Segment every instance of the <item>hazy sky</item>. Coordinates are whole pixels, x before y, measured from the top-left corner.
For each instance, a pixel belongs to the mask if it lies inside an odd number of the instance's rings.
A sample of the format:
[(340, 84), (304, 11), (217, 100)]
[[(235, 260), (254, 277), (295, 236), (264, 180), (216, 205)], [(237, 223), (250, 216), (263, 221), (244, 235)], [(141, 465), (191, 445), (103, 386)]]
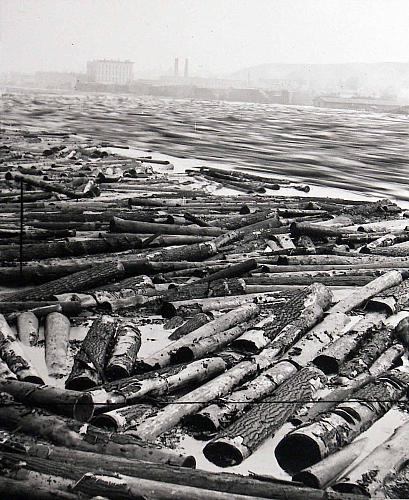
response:
[(191, 74), (227, 73), (244, 67), (271, 62), (294, 62), (321, 63), (397, 61), (409, 62), (409, 0), (0, 0), (1, 53), (0, 71), (68, 70), (73, 71), (85, 71), (86, 60), (98, 58), (118, 58), (134, 60), (136, 72), (158, 70), (164, 73), (172, 68), (174, 56), (189, 57)]

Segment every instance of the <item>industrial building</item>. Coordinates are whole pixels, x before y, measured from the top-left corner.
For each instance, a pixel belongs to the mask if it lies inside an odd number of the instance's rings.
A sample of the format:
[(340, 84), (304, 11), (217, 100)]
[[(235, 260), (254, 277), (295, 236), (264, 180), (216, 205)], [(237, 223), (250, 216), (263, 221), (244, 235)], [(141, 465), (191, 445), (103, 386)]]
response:
[(104, 84), (127, 85), (132, 81), (133, 62), (128, 60), (124, 61), (114, 60), (107, 60), (99, 60), (89, 61), (87, 64), (87, 81), (90, 83)]

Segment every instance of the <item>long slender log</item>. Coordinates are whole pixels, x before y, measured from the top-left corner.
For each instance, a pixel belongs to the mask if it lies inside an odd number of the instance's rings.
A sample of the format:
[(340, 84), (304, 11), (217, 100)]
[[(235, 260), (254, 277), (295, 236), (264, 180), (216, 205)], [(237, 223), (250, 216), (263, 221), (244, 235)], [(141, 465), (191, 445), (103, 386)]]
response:
[(377, 250), (381, 247), (389, 247), (396, 244), (401, 243), (407, 242), (409, 239), (409, 232), (405, 231), (397, 234), (393, 233), (384, 234), (378, 238), (371, 241), (365, 245), (360, 249), (360, 253), (372, 253), (379, 254)]
[(239, 277), (257, 268), (257, 261), (254, 259), (249, 259), (240, 263), (231, 265), (226, 268), (216, 272), (212, 273), (207, 276), (196, 281), (195, 284), (209, 282), (221, 279), (229, 278), (234, 277)]
[(82, 310), (81, 302), (78, 300), (73, 300), (68, 302), (49, 302), (45, 301), (35, 302), (0, 302), (0, 311), (15, 311), (12, 313), (7, 315), (7, 320), (11, 323), (16, 320), (19, 315), (21, 310), (28, 309), (28, 312), (33, 313), (38, 319), (45, 317), (49, 314), (54, 312), (58, 312), (68, 316), (77, 316)]
[(207, 358), (187, 364), (177, 365), (166, 369), (148, 373), (144, 375), (135, 376), (111, 382), (89, 390), (96, 405), (101, 408), (114, 406), (121, 407), (135, 403), (147, 397), (158, 397), (175, 391), (179, 389), (205, 381), (214, 377), (225, 370), (227, 365), (223, 359), (216, 357), (212, 358)]
[(78, 495), (75, 493), (70, 493), (53, 488), (48, 485), (46, 486), (40, 482), (33, 487), (32, 483), (22, 480), (17, 480), (4, 477), (0, 479), (0, 496), (9, 500), (78, 500)]
[(58, 312), (53, 312), (48, 314), (45, 321), (44, 335), (45, 341), (45, 360), (49, 375), (55, 378), (61, 378), (66, 374), (68, 346), (70, 331), (70, 320), (65, 316)]
[(17, 327), (18, 335), (20, 340), (23, 344), (28, 346), (35, 345), (37, 342), (39, 334), (39, 324), (37, 316), (32, 312), (28, 311), (22, 313), (17, 316)]
[(305, 485), (314, 488), (319, 488), (323, 489), (335, 483), (342, 474), (361, 454), (367, 438), (360, 438), (317, 463), (299, 472), (293, 476), (293, 480), (301, 482)]
[(233, 391), (230, 395), (216, 403), (211, 404), (196, 414), (192, 415), (185, 420), (185, 424), (196, 433), (203, 434), (212, 433), (227, 426), (242, 415), (251, 404), (269, 395), (282, 383), (296, 373), (298, 368), (293, 363), (286, 361), (278, 361), (277, 363), (249, 382)]
[(337, 313), (341, 312), (345, 313), (350, 311), (354, 308), (359, 306), (369, 299), (375, 296), (385, 290), (401, 283), (403, 278), (402, 273), (393, 270), (373, 280), (366, 285), (362, 287), (352, 294), (344, 299), (343, 299), (330, 309), (329, 313)]
[(26, 357), (21, 347), (21, 343), (17, 341), (14, 333), (9, 326), (3, 315), (0, 314), (0, 359), (4, 360), (11, 371), (16, 375), (19, 380), (31, 382), (38, 384), (44, 384), (44, 382), (34, 366)]
[(371, 232), (388, 232), (392, 230), (406, 230), (409, 225), (407, 220), (403, 219), (395, 219), (393, 220), (385, 220), (380, 222), (368, 223), (355, 226), (358, 231)]
[(21, 278), (19, 267), (1, 267), (0, 271), (2, 278), (2, 282), (5, 284), (11, 284), (15, 285), (36, 283), (36, 284), (48, 281), (90, 268), (93, 264), (74, 264), (69, 263), (61, 265), (53, 265), (35, 264), (24, 266), (24, 274)]
[(116, 334), (117, 328), (117, 321), (110, 316), (104, 315), (93, 322), (79, 350), (74, 359), (74, 364), (65, 384), (67, 389), (74, 389), (85, 390), (103, 383), (103, 371), (105, 367), (108, 350)]
[(213, 319), (207, 314), (203, 313), (199, 313), (188, 320), (183, 324), (179, 327), (175, 329), (173, 333), (167, 337), (171, 340), (177, 340), (192, 332), (197, 329), (206, 324)]
[(406, 267), (409, 262), (409, 258), (405, 257), (391, 257), (372, 255), (355, 254), (352, 256), (326, 255), (279, 256), (278, 263), (281, 265), (337, 265), (375, 264), (380, 267), (384, 264), (396, 266), (397, 268), (401, 266)]
[(123, 277), (125, 273), (124, 266), (118, 262), (113, 262), (105, 264), (98, 264), (89, 269), (77, 272), (67, 276), (49, 282), (42, 285), (25, 290), (5, 294), (0, 298), (0, 302), (10, 301), (31, 300), (42, 300), (51, 298), (58, 294), (68, 292), (78, 292)]
[[(346, 234), (352, 233), (356, 231), (342, 227), (338, 228), (331, 227), (330, 225), (326, 226), (307, 222), (295, 222), (290, 225), (291, 234), (294, 236), (300, 236), (304, 235), (318, 238), (327, 237), (332, 237), (336, 238), (341, 237)], [(330, 224), (330, 220), (326, 222)]]
[(392, 257), (405, 257), (409, 256), (409, 241), (403, 241), (405, 242), (398, 243), (390, 246), (380, 247), (371, 250), (371, 255), (387, 256)]
[(383, 483), (388, 474), (399, 471), (405, 463), (409, 462), (409, 448), (406, 440), (409, 430), (409, 417), (406, 415), (406, 421), (396, 429), (392, 435), (361, 461), (349, 472), (343, 477), (332, 487), (336, 491), (348, 493), (354, 493), (366, 495), (373, 497), (384, 494)]
[(221, 228), (213, 227), (206, 228), (192, 225), (186, 226), (180, 226), (173, 224), (157, 224), (123, 219), (113, 216), (110, 226), (111, 232), (124, 232), (144, 234), (155, 234), (184, 235), (207, 236), (218, 236), (224, 232)]
[(56, 388), (49, 385), (39, 385), (28, 382), (13, 380), (0, 380), (0, 392), (4, 392), (13, 396), (14, 400), (26, 405), (38, 408), (43, 408), (49, 411), (70, 417), (83, 422), (87, 422), (92, 418), (94, 405), (90, 394)]
[(237, 465), (250, 455), (269, 437), (273, 435), (285, 422), (294, 413), (303, 405), (305, 401), (315, 397), (316, 392), (321, 386), (326, 377), (320, 370), (313, 368), (304, 368), (277, 388), (272, 394), (253, 407), (243, 416), (205, 446), (203, 452), (209, 461), (223, 467)]
[(395, 314), (409, 306), (409, 279), (405, 279), (402, 283), (386, 290), (380, 294), (374, 297), (368, 302), (367, 307), (370, 310), (387, 310), (390, 314)]
[(58, 446), (64, 446), (75, 449), (123, 457), (173, 465), (180, 465), (191, 467), (195, 467), (195, 461), (193, 457), (183, 455), (159, 445), (136, 439), (129, 435), (109, 433), (88, 424), (64, 417), (49, 414), (42, 410), (35, 410), (18, 403), (11, 402), (0, 395), (4, 404), (0, 404), (0, 427), (4, 429), (14, 431), (18, 428), (19, 432), (30, 435), (35, 435)]
[[(292, 431), (284, 437), (276, 447), (275, 454), (279, 465), (287, 471), (294, 473), (316, 463), (337, 450), (348, 444), (387, 412), (395, 402), (399, 400), (408, 389), (409, 379), (408, 375), (397, 370), (392, 370), (378, 378), (375, 382), (371, 382), (353, 394), (353, 398), (340, 403), (335, 408), (324, 414), (317, 420)], [(292, 453), (294, 449), (300, 450), (297, 454)]]
[(118, 326), (115, 343), (106, 365), (106, 373), (109, 379), (116, 379), (128, 377), (132, 375), (133, 369), (141, 344), (141, 333), (138, 327), (131, 321), (121, 321)]
[[(295, 293), (293, 297), (279, 307), (274, 308), (270, 315), (245, 333), (240, 338), (236, 340), (234, 344), (236, 348), (244, 349), (251, 352), (255, 352), (268, 344), (280, 334), (287, 335), (293, 324), (298, 328), (302, 329), (304, 333), (318, 322), (322, 315), (324, 310), (330, 306), (332, 299), (332, 295), (329, 289), (322, 285), (318, 284), (313, 284), (300, 291)], [(310, 307), (317, 304), (318, 308), (312, 308)]]
[(246, 304), (231, 311), (186, 335), (182, 338), (161, 349), (155, 353), (147, 357), (143, 358), (141, 367), (146, 368), (154, 369), (166, 366), (171, 362), (171, 353), (177, 349), (186, 345), (192, 341), (205, 338), (221, 332), (247, 321), (258, 314), (259, 310), (258, 306), (254, 304)]
[(109, 431), (122, 432), (130, 430), (140, 424), (144, 419), (153, 415), (157, 410), (155, 406), (149, 404), (137, 403), (137, 404), (121, 407), (95, 416), (91, 422), (91, 424)]

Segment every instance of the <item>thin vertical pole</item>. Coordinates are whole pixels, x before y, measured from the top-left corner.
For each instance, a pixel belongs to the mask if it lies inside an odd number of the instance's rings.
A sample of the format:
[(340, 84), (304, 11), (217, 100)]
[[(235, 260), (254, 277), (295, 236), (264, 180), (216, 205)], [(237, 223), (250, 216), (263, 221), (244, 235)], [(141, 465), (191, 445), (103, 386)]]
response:
[(23, 272), (23, 242), (24, 222), (24, 201), (23, 180), (20, 180), (20, 278), (22, 278)]

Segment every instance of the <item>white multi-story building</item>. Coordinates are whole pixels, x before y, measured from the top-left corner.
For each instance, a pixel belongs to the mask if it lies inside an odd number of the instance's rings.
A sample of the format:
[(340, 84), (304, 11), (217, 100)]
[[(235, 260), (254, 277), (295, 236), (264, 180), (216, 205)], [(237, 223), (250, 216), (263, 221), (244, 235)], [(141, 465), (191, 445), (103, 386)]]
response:
[(87, 78), (89, 83), (95, 83), (125, 85), (129, 84), (132, 80), (132, 74), (133, 62), (126, 60), (127, 61), (109, 60), (96, 60), (87, 62)]

